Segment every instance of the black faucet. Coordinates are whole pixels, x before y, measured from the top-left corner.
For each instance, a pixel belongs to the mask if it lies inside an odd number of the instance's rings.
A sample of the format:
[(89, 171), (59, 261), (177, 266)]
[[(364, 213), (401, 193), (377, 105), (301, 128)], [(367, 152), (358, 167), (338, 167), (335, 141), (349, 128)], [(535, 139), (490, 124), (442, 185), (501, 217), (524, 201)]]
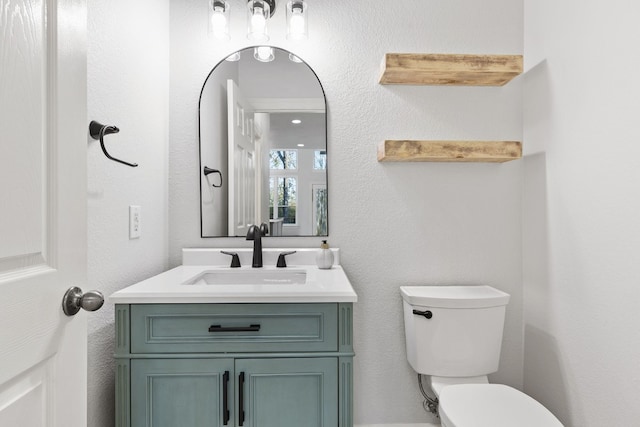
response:
[(251, 225), (248, 230), (246, 237), (246, 240), (254, 240), (253, 255), (252, 268), (259, 268), (263, 267), (262, 254), (262, 247), (261, 238), (267, 234), (268, 234), (268, 227), (266, 223), (262, 223), (259, 227), (255, 225)]

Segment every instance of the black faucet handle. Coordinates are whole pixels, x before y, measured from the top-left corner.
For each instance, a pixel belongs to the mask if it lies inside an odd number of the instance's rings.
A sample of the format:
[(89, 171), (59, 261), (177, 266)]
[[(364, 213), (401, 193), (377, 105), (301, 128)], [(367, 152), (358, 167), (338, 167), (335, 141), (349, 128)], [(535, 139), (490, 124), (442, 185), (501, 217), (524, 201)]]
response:
[(266, 236), (269, 232), (269, 227), (267, 223), (263, 222), (260, 226), (259, 228), (262, 235), (262, 236)]
[(241, 267), (241, 264), (239, 259), (239, 255), (236, 253), (221, 251), (221, 253), (227, 255), (232, 256), (232, 259), (230, 267), (232, 268), (236, 268)]
[(277, 261), (277, 265), (275, 265), (279, 268), (282, 268), (287, 267), (285, 258), (288, 254), (289, 255), (296, 253), (296, 251), (289, 251), (291, 252), (286, 252), (280, 253)]

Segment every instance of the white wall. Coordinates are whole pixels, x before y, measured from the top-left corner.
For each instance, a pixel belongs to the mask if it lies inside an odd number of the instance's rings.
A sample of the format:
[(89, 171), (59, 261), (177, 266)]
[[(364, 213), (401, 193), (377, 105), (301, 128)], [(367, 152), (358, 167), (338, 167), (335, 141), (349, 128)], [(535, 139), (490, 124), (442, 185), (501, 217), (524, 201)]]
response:
[(640, 299), (640, 203), (638, 187), (640, 176), (637, 159), (640, 155), (638, 116), (640, 109), (640, 84), (636, 74), (640, 66), (638, 7), (634, 2), (618, 0), (604, 2), (525, 0), (525, 11), (524, 144), (525, 149), (524, 250), (525, 348), (524, 378), (525, 390), (555, 412), (567, 427), (626, 426), (637, 425), (640, 415), (637, 397), (640, 387), (640, 311), (637, 306)]
[[(97, 141), (88, 141), (88, 283), (80, 285), (84, 290), (98, 289), (107, 296), (120, 289), (164, 270), (167, 264), (167, 161), (169, 58), (168, 54), (169, 2), (156, 0), (112, 1), (90, 0), (88, 4), (88, 119), (119, 127), (121, 133), (105, 137), (106, 147), (113, 156), (139, 163), (139, 167), (131, 168), (108, 160), (103, 154)], [(107, 303), (101, 310), (89, 315), (89, 354), (88, 425), (92, 427), (112, 427), (114, 423), (113, 305)], [(133, 241), (128, 238), (128, 205), (140, 205), (142, 209), (142, 237)]]
[[(355, 0), (342, 2), (311, 0), (310, 40), (297, 44), (285, 40), (283, 9), (275, 13), (271, 44), (292, 50), (315, 70), (324, 87), (328, 103), (328, 137), (330, 245), (342, 248), (342, 262), (360, 298), (355, 311), (355, 420), (357, 424), (414, 423), (430, 419), (424, 413), (415, 375), (406, 361), (399, 286), (407, 284), (490, 284), (510, 293), (501, 366), (493, 380), (522, 387), (521, 199), (522, 161), (497, 164), (381, 164), (376, 161), (376, 145), (384, 139), (522, 139), (521, 79), (499, 88), (417, 87), (380, 86), (377, 82), (379, 65), (385, 52), (522, 53), (523, 38), (523, 3), (506, 0), (397, 1), (390, 3)], [(200, 239), (197, 105), (201, 86), (212, 67), (231, 52), (247, 46), (244, 1), (232, 0), (232, 41), (223, 43), (207, 40), (207, 3), (200, 0), (171, 1), (171, 44), (169, 230), (170, 265), (179, 265), (181, 247), (250, 245), (242, 239)], [(264, 246), (319, 246), (320, 238), (265, 238)]]

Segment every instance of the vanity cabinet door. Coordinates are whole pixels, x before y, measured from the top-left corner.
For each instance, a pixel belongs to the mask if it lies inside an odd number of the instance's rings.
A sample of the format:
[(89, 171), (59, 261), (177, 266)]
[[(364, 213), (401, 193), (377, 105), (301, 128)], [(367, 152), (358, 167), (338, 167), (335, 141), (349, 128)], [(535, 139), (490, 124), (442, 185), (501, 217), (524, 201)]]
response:
[(275, 358), (273, 359), (236, 359), (235, 370), (238, 395), (236, 402), (236, 426), (243, 427), (338, 427), (338, 365), (337, 358)]
[(234, 359), (136, 359), (131, 361), (131, 427), (204, 427), (233, 426), (235, 423), (233, 411), (234, 381)]

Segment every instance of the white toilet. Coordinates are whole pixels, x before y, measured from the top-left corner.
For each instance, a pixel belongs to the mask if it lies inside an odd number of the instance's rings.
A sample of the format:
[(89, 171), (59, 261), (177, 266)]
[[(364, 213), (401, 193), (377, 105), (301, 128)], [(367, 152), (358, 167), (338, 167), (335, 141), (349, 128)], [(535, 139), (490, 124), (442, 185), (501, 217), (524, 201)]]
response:
[(438, 398), (439, 413), (443, 427), (563, 427), (558, 419), (534, 399), (515, 389), (505, 385), (489, 384), (487, 375), (498, 370), (506, 306), (510, 298), (508, 294), (488, 286), (404, 286), (400, 288), (403, 299), (406, 343), (408, 361), (416, 372), (430, 376), (431, 388)]

